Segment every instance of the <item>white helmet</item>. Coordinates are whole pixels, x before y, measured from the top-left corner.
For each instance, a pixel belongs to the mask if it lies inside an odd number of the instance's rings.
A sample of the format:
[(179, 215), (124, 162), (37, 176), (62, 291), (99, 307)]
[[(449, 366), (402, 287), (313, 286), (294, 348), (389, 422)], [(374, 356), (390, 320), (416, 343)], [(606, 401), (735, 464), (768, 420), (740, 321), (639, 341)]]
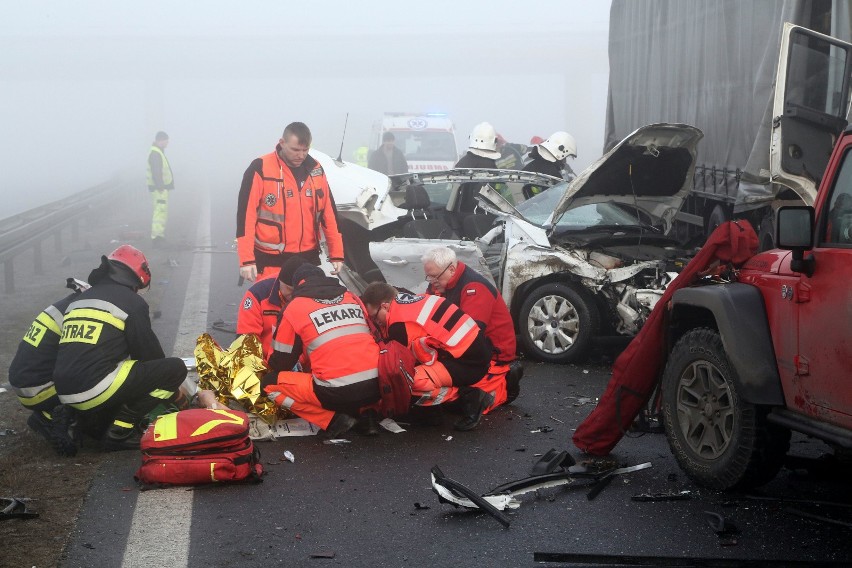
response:
[(568, 157), (576, 158), (577, 152), (575, 138), (566, 132), (560, 131), (554, 133), (546, 140), (538, 145), (540, 155), (546, 160), (552, 162), (556, 162)]
[(495, 128), (489, 123), (483, 122), (478, 124), (474, 127), (470, 136), (469, 151), (474, 154), (485, 158), (496, 159), (501, 157), (500, 152), (496, 151), (497, 135)]

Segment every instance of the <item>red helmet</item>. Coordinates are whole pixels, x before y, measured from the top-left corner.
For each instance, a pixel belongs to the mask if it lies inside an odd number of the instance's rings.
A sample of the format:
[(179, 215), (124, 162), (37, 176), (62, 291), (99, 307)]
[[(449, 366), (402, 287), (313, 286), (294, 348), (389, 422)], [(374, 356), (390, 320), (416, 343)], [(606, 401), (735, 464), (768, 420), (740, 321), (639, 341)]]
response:
[(533, 136), (530, 141), (530, 145), (536, 145), (541, 144), (545, 140), (539, 136)]
[(141, 283), (141, 288), (145, 288), (150, 284), (151, 278), (151, 273), (149, 268), (147, 259), (142, 252), (130, 245), (122, 245), (116, 249), (108, 256), (108, 260), (117, 262), (122, 264), (129, 268), (139, 279)]

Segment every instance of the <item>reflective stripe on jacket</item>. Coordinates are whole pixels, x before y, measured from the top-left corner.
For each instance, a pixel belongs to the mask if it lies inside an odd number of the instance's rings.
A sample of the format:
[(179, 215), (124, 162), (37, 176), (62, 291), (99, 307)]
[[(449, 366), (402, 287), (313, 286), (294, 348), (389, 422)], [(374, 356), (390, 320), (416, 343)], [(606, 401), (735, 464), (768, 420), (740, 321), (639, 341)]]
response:
[(388, 329), (395, 324), (404, 324), (409, 345), (413, 340), (423, 336), (429, 336), (441, 344), (439, 348), (447, 352), (455, 358), (460, 358), (476, 339), (480, 332), (480, 328), (473, 319), (452, 303), (441, 297), (433, 295), (419, 295), (400, 293), (389, 306), (387, 317)]
[(330, 260), (343, 260), (344, 255), (342, 238), (338, 230), (335, 205), (323, 168), (309, 155), (303, 164), (309, 171), (309, 175), (300, 189), (291, 169), (281, 159), (276, 150), (253, 161), (245, 173), (239, 195), (237, 217), (237, 249), (241, 266), (255, 262), (255, 250), (269, 254), (294, 253), (318, 250), (321, 229), (327, 243)]
[[(507, 363), (516, 359), (516, 339), (513, 321), (505, 302), (497, 289), (480, 274), (459, 261), (453, 278), (447, 283), (443, 297), (459, 307), (481, 325), (495, 352), (494, 359), (502, 363)], [(431, 293), (431, 283), (426, 291)]]
[(122, 362), (128, 360), (149, 361), (166, 357), (159, 342), (151, 327), (148, 303), (129, 287), (117, 283), (106, 277), (77, 297), (66, 309), (54, 372), (54, 383), (61, 400), (66, 395), (89, 394), (104, 384), (105, 377), (115, 372)]
[(273, 339), (272, 345), (277, 357), (276, 365), (280, 361), (283, 369), (290, 369), (303, 351), (307, 354), (314, 380), (314, 391), (325, 408), (338, 408), (352, 402), (364, 405), (378, 400), (378, 361), (379, 347), (371, 333), (360, 303), (348, 290), (333, 300), (321, 300), (305, 297), (296, 297), (285, 306)]
[(81, 295), (75, 292), (48, 307), (36, 317), (20, 343), (9, 368), (9, 383), (20, 399), (26, 399), (32, 405), (56, 393), (53, 384), (53, 373), (57, 356), (64, 312), (70, 303)]

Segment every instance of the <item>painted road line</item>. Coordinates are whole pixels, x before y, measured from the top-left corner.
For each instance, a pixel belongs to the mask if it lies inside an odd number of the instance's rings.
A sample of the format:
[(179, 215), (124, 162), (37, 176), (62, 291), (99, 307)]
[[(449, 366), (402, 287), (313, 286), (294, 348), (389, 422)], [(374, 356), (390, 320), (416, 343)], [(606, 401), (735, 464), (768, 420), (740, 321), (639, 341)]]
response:
[[(122, 568), (158, 568), (165, 566), (180, 568), (188, 566), (193, 502), (193, 492), (183, 487), (139, 492), (123, 559)], [(211, 254), (194, 254), (185, 298), (175, 342), (172, 352), (175, 356), (184, 357), (193, 352), (199, 331), (206, 329), (209, 304), (209, 293), (211, 266)], [(202, 204), (196, 243), (196, 247), (210, 244), (210, 204), (208, 196)]]

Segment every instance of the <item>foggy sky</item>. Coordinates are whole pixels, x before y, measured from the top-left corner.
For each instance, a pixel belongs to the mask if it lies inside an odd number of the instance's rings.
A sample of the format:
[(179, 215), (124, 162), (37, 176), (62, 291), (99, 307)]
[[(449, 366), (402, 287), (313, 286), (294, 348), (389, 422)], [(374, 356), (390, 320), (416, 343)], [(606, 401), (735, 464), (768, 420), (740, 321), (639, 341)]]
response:
[(177, 190), (237, 192), (243, 171), (254, 157), (272, 150), (287, 122), (305, 121), (314, 133), (314, 147), (336, 157), (349, 113), (342, 158), (350, 160), (355, 147), (367, 143), (372, 123), (386, 111), (445, 112), (454, 119), (459, 149), (464, 149), (472, 125), (489, 120), (508, 141), (527, 143), (532, 135), (545, 137), (557, 130), (568, 130), (578, 141), (578, 157), (572, 165), (577, 172), (601, 156), (605, 118), (609, 1), (541, 0), (531, 3), (470, 1), (392, 2), (207, 2), (200, 4), (154, 1), (129, 5), (108, 1), (84, 0), (72, 3), (59, 1), (7, 4), (0, 26), (0, 111), (6, 142), (0, 160), (4, 185), (1, 218), (103, 182), (116, 174), (138, 177), (143, 192), (146, 152), (156, 130), (165, 130), (172, 138), (167, 152), (175, 172)]

